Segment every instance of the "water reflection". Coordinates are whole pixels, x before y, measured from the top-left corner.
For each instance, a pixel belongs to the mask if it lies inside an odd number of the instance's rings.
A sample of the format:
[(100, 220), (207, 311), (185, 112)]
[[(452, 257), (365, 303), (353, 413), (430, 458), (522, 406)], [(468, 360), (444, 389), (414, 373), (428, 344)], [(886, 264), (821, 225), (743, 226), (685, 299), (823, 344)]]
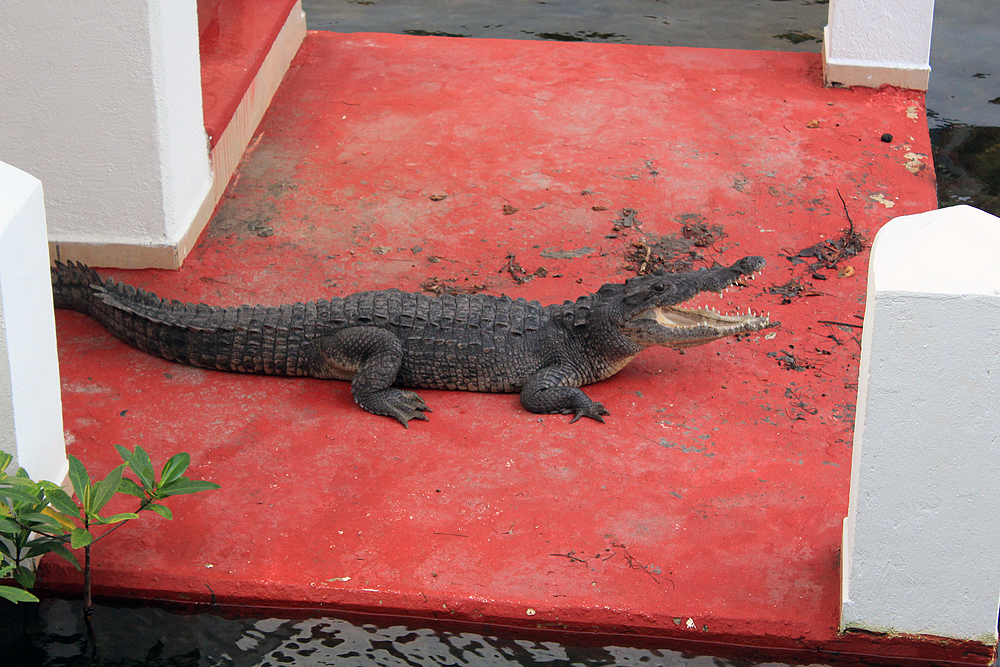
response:
[(333, 618), (290, 619), (270, 618), (230, 618), (210, 613), (176, 613), (164, 609), (97, 606), (94, 615), (94, 635), (88, 635), (79, 601), (47, 600), (38, 605), (0, 605), (0, 665), (15, 667), (295, 667), (405, 665), (424, 667), (455, 666), (502, 667), (508, 665), (558, 667), (642, 666), (647, 667), (749, 667), (758, 663), (736, 663), (716, 657), (693, 656), (670, 650), (613, 646), (597, 647), (413, 627), (386, 620), (381, 624), (354, 622)]
[(1000, 127), (979, 127), (953, 123), (948, 123), (930, 130), (937, 178), (939, 206), (968, 204), (1000, 217)]
[(302, 0), (309, 29), (343, 32), (373, 32), (489, 38), (596, 42), (818, 52), (829, 0), (700, 0), (677, 3), (660, 0), (596, 0), (584, 3), (577, 0), (555, 0), (497, 3), (478, 0)]

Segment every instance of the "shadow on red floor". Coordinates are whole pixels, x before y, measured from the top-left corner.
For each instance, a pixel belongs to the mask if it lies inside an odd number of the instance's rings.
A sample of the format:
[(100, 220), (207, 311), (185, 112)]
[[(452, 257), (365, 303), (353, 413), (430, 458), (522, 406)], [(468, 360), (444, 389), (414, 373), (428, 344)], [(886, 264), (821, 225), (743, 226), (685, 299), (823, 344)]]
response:
[[(223, 305), (293, 302), (376, 288), (472, 290), (551, 302), (571, 299), (657, 260), (698, 268), (752, 254), (765, 255), (769, 266), (753, 286), (726, 295), (724, 307), (768, 311), (782, 325), (763, 334), (679, 352), (648, 350), (617, 376), (586, 390), (612, 411), (606, 423), (528, 414), (513, 395), (422, 391), (434, 414), (408, 429), (355, 407), (347, 383), (228, 374), (178, 366), (128, 348), (79, 313), (57, 313), (68, 449), (100, 471), (117, 463), (112, 444), (141, 445), (160, 460), (179, 449), (192, 453), (192, 475), (221, 483), (222, 491), (176, 499), (172, 523), (155, 518), (128, 526), (95, 550), (95, 583), (101, 593), (188, 601), (396, 613), (435, 619), (654, 636), (755, 655), (814, 660), (875, 654), (987, 662), (972, 646), (838, 632), (841, 521), (846, 514), (859, 349), (868, 255), (851, 230), (868, 240), (889, 218), (936, 208), (923, 94), (904, 90), (824, 89), (817, 55), (609, 45), (311, 33), (304, 43), (212, 221), (181, 271), (112, 271), (114, 276), (172, 298)], [(42, 580), (53, 590), (76, 586), (79, 575), (57, 561), (46, 561)]]

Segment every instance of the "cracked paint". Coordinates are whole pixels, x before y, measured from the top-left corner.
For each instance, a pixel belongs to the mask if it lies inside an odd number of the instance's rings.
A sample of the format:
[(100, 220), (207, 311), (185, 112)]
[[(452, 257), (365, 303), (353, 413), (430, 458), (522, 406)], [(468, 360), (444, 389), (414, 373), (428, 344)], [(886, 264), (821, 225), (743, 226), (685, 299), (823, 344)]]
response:
[(884, 194), (880, 193), (876, 193), (869, 196), (869, 199), (873, 201), (883, 205), (888, 209), (895, 206), (895, 202), (885, 198)]
[(926, 168), (925, 160), (927, 159), (927, 155), (922, 153), (908, 152), (903, 155), (907, 162), (904, 162), (904, 167), (913, 174), (917, 174)]

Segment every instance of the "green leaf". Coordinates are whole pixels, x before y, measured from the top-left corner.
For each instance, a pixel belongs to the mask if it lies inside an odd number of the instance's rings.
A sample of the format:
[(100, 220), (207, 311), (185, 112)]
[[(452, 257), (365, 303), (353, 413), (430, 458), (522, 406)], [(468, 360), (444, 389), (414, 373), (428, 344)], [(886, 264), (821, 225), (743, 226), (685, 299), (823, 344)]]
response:
[(67, 515), (60, 512), (50, 506), (44, 510), (44, 515), (45, 514), (53, 518), (58, 524), (60, 529), (58, 532), (64, 534), (69, 532), (76, 527), (76, 522), (80, 519), (79, 514), (73, 515)]
[(143, 499), (147, 496), (146, 495), (142, 488), (132, 480), (127, 478), (122, 478), (117, 492), (123, 493)]
[(86, 489), (90, 488), (90, 481), (88, 473), (82, 463), (73, 455), (68, 455), (69, 465), (69, 475), (75, 494), (82, 504)]
[(28, 589), (33, 588), (35, 581), (35, 573), (25, 566), (20, 566), (13, 571), (13, 579), (24, 588)]
[(23, 469), (19, 469), (18, 474), (14, 476), (4, 476), (0, 481), (0, 488), (9, 487), (17, 487), (29, 490), (36, 490), (39, 484), (31, 480)]
[(158, 514), (164, 518), (170, 520), (172, 519), (172, 511), (168, 507), (161, 505), (153, 503), (148, 505), (144, 508), (152, 511)]
[(25, 511), (18, 514), (18, 517), (22, 523), (29, 524), (27, 523), (36, 524), (50, 524), (52, 521), (51, 517), (41, 513)]
[(26, 546), (26, 550), (22, 555), (22, 559), (44, 555), (52, 551), (54, 546), (61, 546), (63, 541), (59, 539), (49, 538), (37, 538), (29, 542)]
[(67, 493), (60, 487), (50, 482), (41, 482), (42, 487), (45, 492), (46, 497), (53, 508), (65, 515), (72, 517), (79, 517), (79, 508), (68, 493)]
[(134, 472), (139, 466), (138, 462), (133, 453), (123, 446), (115, 444), (114, 446), (123, 460)]
[(165, 464), (161, 473), (159, 484), (161, 488), (166, 485), (176, 480), (180, 479), (190, 464), (190, 455), (184, 451), (171, 457)]
[(133, 519), (138, 518), (138, 515), (134, 513), (122, 513), (106, 517), (99, 517), (97, 523), (104, 525), (111, 524)]
[(5, 471), (13, 460), (13, 456), (6, 452), (0, 452), (0, 480), (6, 475)]
[(159, 498), (195, 493), (203, 491), (219, 489), (221, 486), (215, 483), (201, 480), (191, 480), (186, 477), (182, 477), (169, 484), (161, 485), (157, 492)]
[(0, 586), (0, 597), (4, 598), (14, 603), (25, 602), (39, 602), (38, 598), (29, 592), (17, 588), (6, 586)]
[(124, 463), (114, 469), (100, 482), (94, 488), (90, 507), (85, 507), (86, 511), (96, 515), (110, 500), (117, 491), (119, 487), (126, 464)]
[(151, 460), (142, 447), (137, 445), (134, 453), (120, 445), (115, 445), (116, 450), (132, 471), (139, 477), (142, 487), (151, 492), (155, 487), (154, 471)]
[(0, 517), (0, 533), (14, 534), (19, 532), (22, 530), (20, 526), (12, 520)]
[[(14, 501), (18, 507), (25, 503), (33, 504), (38, 502), (38, 490), (33, 483), (29, 485), (21, 484), (3, 485), (0, 489), (0, 497), (4, 497)], [(8, 478), (9, 481), (17, 478)]]
[(141, 445), (136, 445), (134, 452), (134, 454), (142, 467), (152, 472), (153, 468), (152, 461)]
[(21, 523), (31, 530), (44, 533), (60, 533), (64, 532), (63, 526), (53, 517), (39, 513), (25, 513), (19, 515)]
[(50, 546), (51, 552), (58, 555), (72, 564), (78, 570), (82, 569), (75, 555), (67, 548), (61, 544), (54, 544)]
[(70, 545), (74, 549), (78, 549), (89, 545), (93, 540), (93, 535), (88, 531), (81, 528), (77, 528), (72, 531)]

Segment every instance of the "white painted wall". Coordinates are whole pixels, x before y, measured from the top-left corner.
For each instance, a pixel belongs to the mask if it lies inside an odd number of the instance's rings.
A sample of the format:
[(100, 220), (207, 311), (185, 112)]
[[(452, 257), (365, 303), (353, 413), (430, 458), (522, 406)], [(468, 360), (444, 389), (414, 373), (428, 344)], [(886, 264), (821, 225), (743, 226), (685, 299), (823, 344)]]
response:
[(845, 523), (843, 554), (842, 628), (922, 634), (996, 644), (1000, 580), (1000, 325), (1000, 219), (966, 205), (893, 219), (877, 234), (871, 252), (867, 307), (864, 325), (849, 510)]
[(14, 467), (23, 466), (35, 480), (46, 479), (61, 484), (68, 471), (63, 435), (59, 375), (45, 227), (45, 214), (41, 181), (0, 161), (0, 449), (14, 456)]
[(933, 19), (934, 0), (829, 0), (828, 24), (824, 32), (824, 79), (828, 86), (834, 83), (852, 86), (878, 87), (885, 84), (926, 91), (930, 71), (929, 60)]
[(75, 243), (112, 243), (164, 248), (178, 243), (208, 194), (211, 182), (207, 136), (203, 125), (196, 0), (92, 0), (84, 3), (59, 0), (0, 0), (3, 24), (0, 42), (0, 158), (37, 176), (45, 183), (50, 240)]

